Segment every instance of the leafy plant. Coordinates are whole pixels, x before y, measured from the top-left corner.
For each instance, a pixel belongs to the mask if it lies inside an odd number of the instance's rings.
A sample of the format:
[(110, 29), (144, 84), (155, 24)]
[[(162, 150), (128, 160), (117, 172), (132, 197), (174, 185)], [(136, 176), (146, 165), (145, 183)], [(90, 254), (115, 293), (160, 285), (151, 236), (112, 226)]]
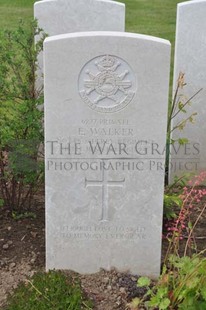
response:
[[(179, 257), (175, 255), (171, 255), (169, 259), (167, 268), (164, 266), (162, 273), (156, 284), (150, 288), (151, 280), (144, 277), (139, 278), (137, 286), (142, 287), (147, 287), (147, 292), (142, 299), (137, 298), (132, 301), (130, 309), (137, 310), (144, 306), (148, 309), (171, 310), (177, 309), (184, 310), (200, 310), (206, 309), (206, 258), (196, 254), (191, 257), (186, 256), (182, 257)], [(133, 307), (135, 304), (136, 308)]]
[[(188, 123), (194, 123), (197, 112), (193, 112), (191, 115), (184, 117), (187, 112), (186, 109), (188, 105), (191, 105), (191, 100), (195, 98), (203, 89), (202, 88), (200, 89), (189, 98), (184, 98), (186, 97), (181, 94), (181, 91), (184, 87), (186, 85), (184, 77), (185, 75), (184, 73), (180, 72), (178, 77), (177, 84), (174, 96), (170, 105), (169, 106), (168, 119), (167, 126), (167, 130), (166, 153), (166, 161), (165, 163), (166, 171), (165, 180), (167, 185), (168, 183), (168, 175), (170, 155), (171, 150), (171, 146), (178, 142), (178, 145), (184, 145), (188, 143), (189, 141), (186, 137), (182, 137), (175, 140), (171, 138), (171, 133), (175, 131), (175, 130), (179, 130), (182, 131)], [(182, 120), (179, 122), (174, 126), (173, 125), (173, 120), (180, 114), (184, 115), (183, 116)]]
[(25, 212), (19, 213), (15, 211), (13, 211), (12, 214), (12, 218), (15, 220), (19, 220), (27, 218), (31, 218), (35, 219), (36, 218), (36, 214), (32, 212)]
[[(178, 140), (171, 139), (171, 133), (176, 130), (183, 130), (187, 123), (194, 123), (194, 120), (197, 113), (195, 112), (183, 119), (178, 123), (174, 127), (172, 122), (180, 113), (184, 114), (187, 112), (186, 109), (188, 105), (191, 105), (191, 100), (199, 94), (203, 90), (201, 89), (199, 90), (188, 99), (181, 95), (180, 91), (183, 89), (186, 84), (184, 78), (184, 73), (180, 72), (179, 75), (175, 92), (174, 97), (170, 106), (169, 107), (167, 130), (166, 154), (165, 173), (165, 182), (168, 186), (168, 175), (171, 146), (177, 143), (181, 146), (186, 144), (189, 142), (187, 138), (182, 137), (177, 139)], [(174, 184), (171, 186), (169, 188), (169, 191), (165, 193), (164, 202), (164, 214), (166, 218), (170, 220), (175, 217), (174, 209), (176, 206), (180, 207), (181, 203), (180, 197), (172, 192), (170, 189), (176, 185), (184, 182), (184, 179), (186, 179), (186, 176), (179, 178), (175, 178)]]
[(57, 271), (50, 271), (47, 273), (38, 273), (33, 276), (30, 280), (27, 280), (23, 285), (23, 283), (15, 290), (13, 294), (9, 299), (9, 303), (6, 310), (62, 310), (78, 310), (83, 309), (87, 310), (92, 309), (92, 305), (91, 301), (87, 300), (84, 295), (78, 280), (67, 276), (63, 272)]
[(194, 214), (194, 207), (203, 200), (206, 195), (206, 189), (200, 185), (205, 181), (206, 177), (206, 172), (202, 171), (199, 175), (193, 177), (193, 179), (188, 182), (188, 185), (183, 188), (183, 192), (180, 196), (182, 203), (181, 207), (175, 220), (170, 223), (167, 228), (167, 235), (166, 237), (169, 243), (169, 244), (165, 258), (165, 264), (167, 261), (168, 257), (172, 254), (179, 256), (179, 248), (180, 242), (183, 238), (183, 234), (185, 233), (187, 240), (185, 246), (184, 253), (185, 257), (189, 249), (195, 249), (195, 238), (193, 234), (194, 230), (203, 214), (206, 208), (206, 204), (203, 204), (203, 208), (200, 208), (199, 215), (196, 211), (196, 219), (194, 223), (192, 223), (191, 218), (191, 214)]
[[(191, 105), (191, 100), (199, 94), (202, 90), (202, 88), (200, 89), (195, 93), (188, 99), (184, 97), (180, 94), (180, 90), (186, 85), (184, 78), (184, 73), (180, 72), (178, 77), (177, 84), (173, 100), (171, 106), (169, 107), (169, 111), (167, 129), (167, 137), (170, 143), (174, 143), (176, 141), (170, 139), (171, 133), (177, 129), (179, 130), (183, 130), (187, 123), (194, 123), (194, 119), (197, 114), (196, 112), (193, 113), (185, 118), (184, 118), (176, 125), (171, 127), (173, 119), (179, 114), (182, 113), (186, 114), (186, 110), (185, 108), (189, 105)], [(184, 144), (188, 142), (188, 138), (181, 138), (177, 140), (180, 144)]]
[(189, 181), (191, 177), (190, 173), (180, 177), (175, 177), (173, 183), (166, 186), (165, 186), (163, 211), (164, 215), (164, 222), (165, 226), (168, 226), (170, 222), (174, 220), (179, 212), (183, 202), (182, 198), (182, 194)]
[[(43, 162), (40, 155), (40, 146), (43, 141), (43, 132), (42, 125), (43, 113), (39, 108), (43, 101), (42, 89), (37, 89), (35, 82), (37, 67), (37, 56), (42, 49), (43, 41), (45, 36), (37, 25), (37, 21), (33, 21), (28, 25), (20, 22), (18, 29), (14, 31), (4, 31), (0, 33), (0, 195), (3, 200), (6, 207), (11, 210), (21, 210), (26, 207), (30, 207), (34, 193), (43, 180)], [(35, 44), (34, 40), (35, 34), (42, 38)]]
[(164, 215), (167, 220), (170, 220), (176, 218), (176, 216), (177, 216), (174, 208), (176, 207), (180, 208), (182, 204), (182, 200), (179, 195), (178, 193), (168, 192), (167, 191), (164, 195)]
[[(168, 248), (165, 256), (161, 275), (155, 283), (146, 277), (139, 278), (137, 285), (140, 287), (146, 287), (147, 291), (143, 298), (138, 297), (134, 298), (128, 305), (128, 309), (135, 310), (145, 309), (158, 310), (162, 310), (166, 309), (171, 310), (193, 310), (206, 309), (206, 257), (203, 255), (206, 250), (198, 253), (194, 233), (196, 227), (203, 215), (206, 209), (206, 188), (202, 185), (206, 179), (206, 172), (204, 171), (198, 175), (193, 177), (190, 181), (186, 182), (184, 179), (180, 179), (180, 183), (177, 192), (182, 191), (179, 197), (181, 201), (180, 207), (179, 204), (176, 211), (176, 216), (172, 218), (167, 227), (166, 236), (168, 243)], [(172, 186), (168, 188), (168, 192), (172, 195), (174, 188)], [(172, 203), (173, 197), (168, 199), (168, 203)], [(182, 241), (181, 252), (180, 245)]]

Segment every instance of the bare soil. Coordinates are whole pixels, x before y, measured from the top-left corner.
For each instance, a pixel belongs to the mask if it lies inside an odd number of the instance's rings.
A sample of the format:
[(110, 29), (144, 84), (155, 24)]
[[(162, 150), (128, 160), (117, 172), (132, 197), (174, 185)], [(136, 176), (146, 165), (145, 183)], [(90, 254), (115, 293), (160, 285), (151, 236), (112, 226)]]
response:
[[(44, 194), (42, 193), (36, 197), (35, 209), (31, 210), (36, 216), (36, 218), (26, 218), (18, 220), (12, 218), (8, 211), (2, 210), (0, 214), (0, 309), (4, 309), (7, 299), (8, 293), (11, 293), (17, 287), (19, 282), (24, 281), (38, 271), (45, 269), (45, 228), (44, 205)], [(138, 276), (131, 275), (128, 273), (120, 273), (115, 270), (110, 271), (100, 270), (100, 272), (90, 275), (79, 275), (81, 280), (81, 284), (85, 292), (94, 302), (95, 310), (112, 310), (116, 309), (123, 310), (127, 308), (127, 303), (134, 297), (144, 294), (144, 289), (138, 289), (136, 286)], [(205, 211), (195, 231), (197, 247), (199, 251), (206, 248), (206, 213)], [(202, 205), (198, 205), (194, 213), (196, 217), (201, 210)], [(163, 258), (167, 247), (166, 240), (163, 244)], [(185, 243), (183, 238), (182, 247)]]

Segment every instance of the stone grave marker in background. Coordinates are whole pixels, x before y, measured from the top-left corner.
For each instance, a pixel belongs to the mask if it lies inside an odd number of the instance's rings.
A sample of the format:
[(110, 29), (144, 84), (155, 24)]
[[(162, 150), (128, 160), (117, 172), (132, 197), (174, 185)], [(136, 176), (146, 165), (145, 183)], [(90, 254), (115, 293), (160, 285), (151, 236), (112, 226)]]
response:
[(155, 277), (159, 274), (160, 268), (164, 175), (164, 155), (157, 155), (156, 149), (162, 150), (165, 148), (170, 57), (170, 43), (165, 40), (141, 35), (113, 32), (85, 32), (51, 37), (45, 40), (45, 108), (46, 160), (46, 269), (70, 269), (83, 273), (90, 273), (98, 271), (100, 267), (108, 269), (115, 267), (122, 271), (129, 270), (133, 273)]
[(176, 147), (171, 149), (170, 172), (170, 182), (172, 182), (175, 175), (180, 176), (186, 173), (196, 172), (196, 173), (206, 169), (206, 1), (200, 0), (202, 1), (191, 1), (178, 4), (177, 15), (176, 44), (175, 51), (174, 78), (173, 93), (175, 93), (176, 85), (179, 74), (181, 72), (185, 74), (184, 78), (187, 85), (180, 89), (180, 100), (184, 100), (184, 102), (192, 96), (202, 88), (204, 89), (195, 97), (191, 100), (191, 104), (185, 107), (186, 113), (180, 113), (173, 119), (173, 128), (194, 113), (197, 113), (194, 124), (189, 122), (188, 122), (183, 130), (175, 130), (172, 134), (172, 139), (176, 140), (180, 138), (184, 138), (188, 139), (188, 144), (180, 146), (176, 142)]
[[(39, 26), (50, 36), (74, 32), (87, 31), (125, 31), (125, 5), (121, 3), (113, 1), (105, 0), (45, 0), (43, 1), (39, 1), (34, 4), (34, 16), (38, 21)], [(43, 56), (41, 53), (38, 58), (37, 87), (40, 88), (43, 84)]]

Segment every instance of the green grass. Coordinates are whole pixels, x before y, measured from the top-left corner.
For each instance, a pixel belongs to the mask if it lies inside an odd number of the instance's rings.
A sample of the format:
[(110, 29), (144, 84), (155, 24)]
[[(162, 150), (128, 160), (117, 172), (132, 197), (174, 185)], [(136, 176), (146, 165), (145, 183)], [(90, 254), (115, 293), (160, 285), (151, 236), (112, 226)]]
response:
[(21, 283), (8, 300), (8, 307), (6, 307), (6, 310), (63, 310), (61, 309), (70, 310), (77, 310), (81, 309), (88, 310), (93, 310), (92, 302), (86, 299), (84, 295), (81, 287), (77, 278), (75, 279), (65, 275), (62, 271), (50, 271), (47, 273), (37, 273), (29, 280), (25, 283)]
[(21, 19), (25, 21), (28, 21), (33, 15), (33, 5), (35, 1), (33, 0), (0, 0), (0, 29), (14, 29), (17, 27), (19, 19)]
[[(179, 0), (123, 0), (119, 1), (126, 4), (126, 30), (130, 32), (135, 32), (157, 36), (170, 40), (173, 44), (174, 40), (175, 28), (176, 10), (176, 6)], [(36, 0), (0, 0), (0, 28), (14, 28), (17, 24), (19, 18), (27, 20), (33, 16), (33, 4)]]
[(172, 46), (171, 53), (171, 72), (170, 85), (172, 85), (174, 54), (175, 33), (176, 23), (176, 17), (177, 3), (185, 1), (183, 0), (135, 0), (120, 1), (126, 4), (126, 31), (139, 33), (158, 37), (169, 40)]
[[(177, 3), (181, 1), (179, 0), (121, 0), (119, 1), (126, 4), (126, 31), (150, 35), (155, 36), (162, 38), (167, 39), (171, 42), (172, 46), (172, 54), (171, 52), (172, 64), (173, 64), (174, 47), (175, 35), (176, 15), (176, 11)], [(0, 29), (5, 28), (13, 29), (17, 26), (19, 18), (26, 21), (33, 16), (33, 4), (36, 0), (0, 0)], [(171, 78), (173, 73), (171, 69)]]
[[(119, 2), (126, 3), (126, 30), (130, 32), (134, 32), (156, 36), (167, 39), (171, 41), (172, 45), (174, 45), (175, 30), (176, 16), (176, 9), (177, 3), (181, 1), (179, 0), (122, 0)], [(0, 0), (0, 28), (15, 28), (18, 23), (19, 19), (27, 20), (33, 16), (33, 5), (36, 0)]]

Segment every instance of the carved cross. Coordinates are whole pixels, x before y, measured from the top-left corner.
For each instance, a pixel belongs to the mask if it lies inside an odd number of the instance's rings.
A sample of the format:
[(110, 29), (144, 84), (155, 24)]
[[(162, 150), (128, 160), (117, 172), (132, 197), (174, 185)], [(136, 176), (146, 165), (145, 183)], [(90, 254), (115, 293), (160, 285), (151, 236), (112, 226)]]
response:
[(109, 180), (107, 174), (103, 169), (102, 178), (101, 180), (87, 180), (85, 177), (85, 186), (86, 188), (90, 186), (97, 187), (101, 187), (102, 189), (102, 213), (100, 221), (103, 222), (105, 222), (109, 220), (108, 214), (109, 208), (108, 197), (109, 199), (109, 187), (123, 187), (125, 181), (125, 177), (124, 179), (119, 181)]

